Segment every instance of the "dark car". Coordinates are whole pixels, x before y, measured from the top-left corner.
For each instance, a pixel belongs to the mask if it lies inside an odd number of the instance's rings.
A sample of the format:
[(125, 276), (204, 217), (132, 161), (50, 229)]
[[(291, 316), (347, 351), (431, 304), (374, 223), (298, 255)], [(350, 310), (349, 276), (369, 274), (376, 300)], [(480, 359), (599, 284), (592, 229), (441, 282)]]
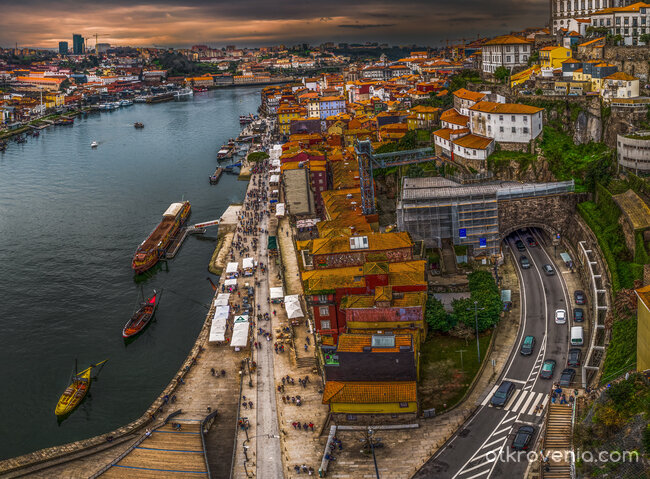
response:
[(575, 292), (574, 290), (574, 299), (576, 304), (580, 305), (584, 305), (586, 302), (586, 297), (584, 292), (580, 290), (576, 290)]
[(524, 269), (529, 269), (530, 267), (530, 262), (526, 255), (521, 255), (520, 258), (520, 264), (523, 270)]
[(523, 355), (531, 355), (533, 352), (535, 344), (535, 337), (533, 336), (526, 336), (523, 341), (520, 352)]
[(581, 363), (581, 350), (578, 348), (571, 348), (568, 352), (568, 356), (567, 365), (571, 367), (579, 367)]
[(524, 243), (520, 240), (516, 240), (515, 244), (518, 251), (525, 251), (526, 249)]
[(533, 247), (537, 246), (537, 243), (533, 237), (529, 236), (527, 238), (527, 242), (529, 247)]
[(503, 381), (491, 399), (490, 404), (495, 407), (504, 407), (516, 389), (514, 383), (507, 381)]
[(550, 379), (553, 377), (554, 369), (557, 361), (548, 359), (549, 360), (545, 360), (540, 371), (540, 378), (545, 379)]
[(512, 441), (511, 445), (512, 449), (520, 451), (527, 450), (530, 444), (535, 433), (535, 428), (531, 426), (525, 425), (519, 427), (515, 436)]
[(546, 265), (543, 265), (543, 269), (544, 273), (548, 276), (556, 274), (555, 273), (555, 271), (552, 265), (548, 264), (544, 264)]
[(573, 318), (575, 322), (583, 322), (584, 320), (584, 310), (581, 308), (574, 308), (573, 311)]
[(560, 378), (559, 383), (560, 387), (569, 387), (571, 383), (572, 382), (576, 372), (575, 369), (569, 368), (567, 368), (562, 371)]

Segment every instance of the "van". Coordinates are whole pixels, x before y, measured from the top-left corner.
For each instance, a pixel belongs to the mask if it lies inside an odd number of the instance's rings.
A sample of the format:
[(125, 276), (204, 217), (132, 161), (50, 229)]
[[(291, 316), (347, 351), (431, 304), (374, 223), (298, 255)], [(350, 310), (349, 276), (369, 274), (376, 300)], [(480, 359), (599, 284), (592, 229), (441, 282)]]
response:
[(582, 326), (575, 326), (571, 328), (571, 345), (574, 346), (582, 346), (583, 344), (583, 337), (584, 331)]

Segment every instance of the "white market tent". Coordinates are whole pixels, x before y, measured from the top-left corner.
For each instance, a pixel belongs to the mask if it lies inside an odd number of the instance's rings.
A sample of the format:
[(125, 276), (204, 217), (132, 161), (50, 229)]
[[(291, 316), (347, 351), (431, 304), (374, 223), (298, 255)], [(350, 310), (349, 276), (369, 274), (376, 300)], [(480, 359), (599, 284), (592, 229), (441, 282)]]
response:
[(224, 281), (224, 285), (228, 287), (229, 286), (237, 286), (237, 279), (233, 278), (231, 278)]
[(217, 297), (214, 301), (214, 305), (217, 306), (228, 306), (230, 295), (230, 293), (219, 293)]
[(236, 273), (238, 269), (238, 262), (229, 262), (227, 265), (226, 271), (227, 275), (229, 273)]
[(277, 167), (279, 168), (274, 168), (270, 170), (269, 171), (270, 174), (275, 175), (279, 174), (281, 172), (281, 168)]
[(276, 216), (282, 217), (285, 213), (285, 204), (283, 203), (277, 203), (276, 206)]
[(254, 267), (254, 259), (251, 257), (247, 258), (242, 259), (242, 263), (243, 269), (253, 269)]
[(304, 316), (300, 303), (298, 295), (289, 295), (284, 297), (285, 305), (285, 309), (287, 313), (287, 318), (292, 319), (299, 318)]
[(269, 289), (270, 295), (270, 299), (273, 300), (282, 299), (284, 296), (284, 292), (282, 287), (272, 287), (270, 288)]
[(230, 306), (216, 306), (214, 314), (212, 321), (209, 338), (209, 342), (216, 342), (225, 341), (225, 337), (227, 320), (229, 316)]
[(276, 174), (272, 174), (274, 175), (271, 175), (270, 180), (269, 179), (270, 184), (278, 184), (280, 180), (280, 176)]
[(248, 340), (249, 326), (248, 315), (240, 315), (235, 318), (232, 338), (230, 344), (233, 347), (237, 348), (246, 347)]
[(281, 165), (281, 160), (277, 159), (275, 159), (271, 161), (271, 165), (274, 167), (280, 167)]

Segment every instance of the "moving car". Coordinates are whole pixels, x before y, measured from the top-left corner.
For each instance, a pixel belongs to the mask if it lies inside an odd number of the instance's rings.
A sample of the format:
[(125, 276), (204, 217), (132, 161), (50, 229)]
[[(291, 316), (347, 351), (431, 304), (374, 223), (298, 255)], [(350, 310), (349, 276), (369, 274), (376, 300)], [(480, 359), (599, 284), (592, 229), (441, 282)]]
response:
[(555, 311), (555, 323), (558, 324), (565, 324), (567, 320), (566, 313), (566, 311), (562, 309), (559, 309)]
[(515, 244), (518, 251), (525, 251), (526, 249), (524, 243), (520, 240), (516, 240)]
[(555, 271), (551, 264), (545, 264), (542, 269), (547, 276), (550, 276), (555, 274)]
[(515, 436), (512, 441), (511, 448), (519, 451), (523, 450), (527, 450), (531, 442), (535, 432), (535, 428), (531, 426), (525, 425), (519, 427)]
[(574, 299), (576, 304), (578, 305), (582, 305), (586, 304), (586, 297), (584, 292), (580, 290), (576, 290), (575, 292), (574, 290)]
[(503, 381), (491, 399), (490, 404), (494, 407), (504, 407), (508, 401), (511, 397), (515, 390), (515, 384), (509, 381)]
[(520, 258), (520, 264), (523, 270), (524, 269), (529, 269), (530, 267), (530, 262), (526, 255), (521, 255)]
[(581, 363), (581, 350), (578, 348), (571, 348), (568, 352), (568, 356), (567, 365), (571, 367), (579, 367)]
[(523, 341), (520, 352), (523, 355), (530, 355), (533, 353), (535, 342), (535, 337), (533, 336), (526, 336)]
[(575, 369), (569, 368), (565, 368), (562, 372), (560, 376), (559, 385), (562, 387), (569, 387), (571, 383), (572, 382), (576, 372)]
[(574, 308), (573, 311), (573, 320), (576, 322), (583, 322), (584, 320), (584, 310), (581, 308)]
[(545, 379), (550, 379), (553, 377), (554, 369), (557, 361), (548, 359), (546, 360), (545, 360), (540, 371), (540, 378)]
[(537, 246), (537, 244), (534, 238), (530, 236), (527, 237), (527, 242), (529, 247), (533, 247)]

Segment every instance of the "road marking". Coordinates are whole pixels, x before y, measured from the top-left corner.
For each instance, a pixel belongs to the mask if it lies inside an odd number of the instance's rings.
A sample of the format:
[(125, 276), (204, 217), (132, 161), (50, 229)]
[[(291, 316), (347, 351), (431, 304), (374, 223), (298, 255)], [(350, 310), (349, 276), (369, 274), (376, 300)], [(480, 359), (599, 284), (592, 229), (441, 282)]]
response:
[(526, 410), (531, 402), (537, 395), (536, 393), (532, 392), (528, 395), (528, 399), (522, 406), (520, 412)]
[(515, 405), (510, 409), (511, 411), (516, 412), (521, 402), (526, 398), (527, 394), (527, 393), (522, 391), (522, 394), (520, 394), (519, 399)]
[(538, 425), (532, 422), (524, 421), (518, 421), (519, 424), (526, 425), (530, 426), (537, 427)]
[(503, 409), (505, 410), (509, 410), (511, 405), (515, 402), (516, 398), (518, 397), (521, 392), (521, 390), (516, 389), (509, 401), (504, 405)]
[(516, 419), (516, 415), (514, 415), (512, 416), (507, 418), (502, 421), (501, 424), (504, 424), (513, 420)]
[(502, 438), (500, 438), (490, 443), (485, 445), (484, 447), (488, 447), (493, 445), (497, 443), (497, 442), (501, 442), (502, 440)]
[(505, 378), (504, 381), (509, 381), (514, 383), (523, 384), (521, 385), (526, 384), (526, 381), (513, 379)]
[(493, 387), (493, 388), (481, 404), (481, 406), (485, 406), (490, 400), (494, 393), (495, 393), (499, 386), (499, 384), (498, 384)]
[(543, 414), (547, 403), (548, 403), (549, 399), (549, 396), (550, 395), (546, 394), (542, 402), (542, 407), (540, 411), (539, 411), (537, 415), (540, 416)]
[(542, 399), (545, 394), (543, 393), (537, 393), (534, 400), (531, 405), (530, 408), (527, 413), (529, 415), (534, 415), (535, 413), (535, 409), (540, 403)]
[(506, 426), (505, 428), (495, 432), (492, 435), (492, 437), (502, 434), (502, 433), (507, 431), (513, 426)]
[[(470, 476), (463, 479), (474, 479), (483, 475), (490, 472), (490, 468), (472, 476)], [(484, 464), (487, 465), (489, 464)]]

